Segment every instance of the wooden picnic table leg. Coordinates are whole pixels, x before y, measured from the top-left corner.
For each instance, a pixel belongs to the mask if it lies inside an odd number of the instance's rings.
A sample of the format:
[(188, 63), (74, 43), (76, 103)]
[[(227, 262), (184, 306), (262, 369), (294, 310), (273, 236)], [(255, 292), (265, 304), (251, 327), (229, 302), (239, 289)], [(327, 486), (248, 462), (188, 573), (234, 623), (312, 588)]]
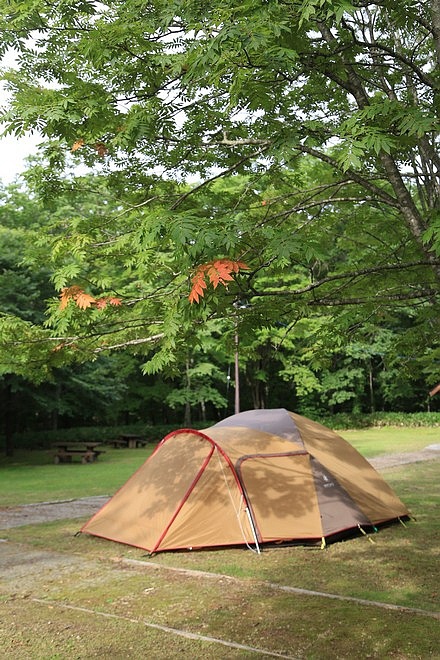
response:
[(54, 462), (55, 464), (64, 463), (71, 463), (72, 461), (72, 456), (65, 452), (61, 450), (56, 454), (54, 458)]

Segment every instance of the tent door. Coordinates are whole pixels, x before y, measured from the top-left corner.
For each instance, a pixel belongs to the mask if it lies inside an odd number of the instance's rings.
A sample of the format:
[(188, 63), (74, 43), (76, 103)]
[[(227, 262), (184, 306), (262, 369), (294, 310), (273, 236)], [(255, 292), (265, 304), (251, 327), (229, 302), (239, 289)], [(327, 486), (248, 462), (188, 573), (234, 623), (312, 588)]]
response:
[(314, 539), (322, 537), (321, 519), (309, 454), (305, 452), (293, 452), (282, 455), (251, 455), (242, 459), (236, 467), (246, 495), (258, 533), (258, 537), (261, 542), (269, 542), (296, 539)]

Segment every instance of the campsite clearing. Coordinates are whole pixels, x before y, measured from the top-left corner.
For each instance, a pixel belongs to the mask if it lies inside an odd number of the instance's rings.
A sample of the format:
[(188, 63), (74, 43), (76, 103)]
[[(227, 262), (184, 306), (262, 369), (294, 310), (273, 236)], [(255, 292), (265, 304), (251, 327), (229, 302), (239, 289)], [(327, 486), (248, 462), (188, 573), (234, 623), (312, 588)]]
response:
[[(86, 536), (75, 536), (82, 522), (78, 519), (11, 528), (0, 532), (3, 572), (0, 593), (0, 651), (11, 660), (109, 657), (118, 659), (151, 656), (161, 660), (173, 658), (216, 659), (285, 657), (311, 660), (319, 657), (344, 659), (355, 657), (416, 659), (437, 658), (440, 623), (428, 613), (438, 611), (440, 578), (438, 556), (440, 533), (438, 484), (440, 460), (434, 455), (431, 459), (386, 470), (385, 477), (417, 518), (417, 523), (389, 527), (374, 537), (374, 544), (363, 537), (330, 546), (324, 551), (301, 547), (271, 548), (258, 557), (252, 551), (236, 549), (162, 554), (150, 559), (140, 550)], [(403, 610), (390, 611), (374, 606), (273, 589), (273, 584), (393, 604), (427, 611), (426, 616)], [(218, 574), (209, 578), (193, 571)], [(153, 566), (141, 566), (147, 560)], [(194, 634), (192, 639), (180, 633)]]

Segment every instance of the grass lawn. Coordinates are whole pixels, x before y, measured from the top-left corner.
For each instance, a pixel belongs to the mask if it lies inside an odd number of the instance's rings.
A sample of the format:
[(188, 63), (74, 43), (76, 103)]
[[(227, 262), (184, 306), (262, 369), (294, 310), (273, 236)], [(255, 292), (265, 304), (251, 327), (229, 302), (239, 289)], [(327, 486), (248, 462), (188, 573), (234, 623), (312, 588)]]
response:
[(339, 432), (340, 435), (356, 448), (365, 456), (370, 458), (384, 454), (417, 451), (422, 449), (427, 446), (434, 444), (440, 444), (440, 427), (417, 427), (413, 428), (403, 427), (383, 427), (358, 430), (350, 430)]
[[(214, 659), (287, 657), (308, 659), (395, 658), (399, 660), (439, 658), (440, 620), (427, 614), (439, 611), (440, 561), (440, 454), (438, 459), (391, 469), (382, 474), (417, 518), (405, 527), (398, 524), (383, 529), (371, 539), (361, 537), (328, 546), (325, 550), (298, 546), (267, 549), (260, 555), (241, 549), (164, 553), (149, 559), (143, 551), (84, 535), (74, 536), (85, 520), (70, 520), (3, 530), (0, 552), (8, 546), (29, 554), (21, 581), (0, 580), (0, 655), (7, 658), (41, 660), (105, 658)], [(112, 494), (143, 461), (150, 450), (109, 450), (94, 464), (53, 465), (50, 455), (37, 452), (0, 463), (0, 501), (7, 495), (10, 504), (100, 494)], [(439, 429), (383, 429), (341, 433), (367, 456), (418, 449), (438, 442)], [(374, 601), (425, 611), (426, 615), (406, 610), (389, 610), (377, 606), (289, 592), (278, 587), (290, 587)], [(41, 553), (52, 553), (50, 571), (40, 570)], [(169, 629), (191, 632), (195, 638), (181, 637)], [(185, 571), (205, 571), (215, 575), (209, 577)], [(61, 556), (62, 570), (56, 567)]]
[(97, 495), (112, 495), (148, 457), (154, 449), (153, 444), (143, 449), (115, 449), (107, 448), (95, 463), (80, 464), (79, 460), (69, 463), (54, 465), (52, 452), (48, 450), (17, 451), (13, 458), (0, 458), (0, 506), (11, 506), (20, 504), (85, 497)]

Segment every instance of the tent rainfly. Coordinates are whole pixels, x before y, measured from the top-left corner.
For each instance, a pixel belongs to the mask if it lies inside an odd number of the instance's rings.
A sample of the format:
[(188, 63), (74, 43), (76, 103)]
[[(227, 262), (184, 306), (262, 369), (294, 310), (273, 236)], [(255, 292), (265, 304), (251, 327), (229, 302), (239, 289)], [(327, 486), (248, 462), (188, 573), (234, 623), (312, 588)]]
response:
[(258, 552), (262, 544), (283, 542), (320, 543), (325, 546), (326, 540), (357, 529), (361, 530), (409, 516), (408, 510), (375, 469), (348, 443), (328, 428), (284, 409), (248, 411), (231, 416), (203, 431), (183, 429), (170, 433), (159, 444), (152, 455), (116, 493), (82, 528), (82, 532), (144, 549), (150, 552), (246, 544), (256, 546)]

